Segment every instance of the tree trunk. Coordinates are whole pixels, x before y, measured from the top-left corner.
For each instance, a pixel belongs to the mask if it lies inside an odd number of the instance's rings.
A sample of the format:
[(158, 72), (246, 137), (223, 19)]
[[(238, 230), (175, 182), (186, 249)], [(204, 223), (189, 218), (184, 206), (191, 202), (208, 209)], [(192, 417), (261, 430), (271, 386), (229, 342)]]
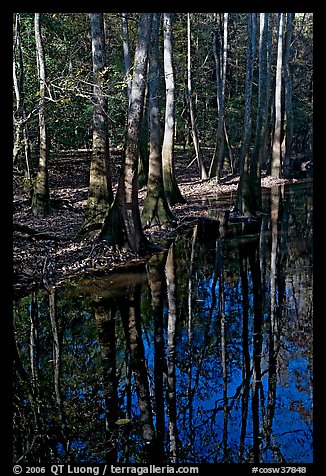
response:
[(239, 165), (239, 172), (240, 178), (237, 193), (235, 209), (242, 213), (246, 213), (248, 199), (247, 195), (248, 191), (248, 185), (247, 187), (251, 139), (252, 121), (251, 113), (252, 91), (254, 63), (256, 48), (256, 13), (248, 13), (248, 33), (247, 56), (246, 72), (245, 93), (245, 107), (242, 144), (240, 152)]
[(284, 177), (289, 179), (290, 173), (290, 159), (292, 150), (293, 132), (293, 117), (292, 94), (292, 78), (290, 65), (291, 57), (291, 41), (292, 37), (294, 13), (287, 13), (286, 16), (287, 20), (286, 25), (285, 43), (284, 62), (284, 97), (285, 105), (284, 136), (282, 144), (283, 168)]
[(187, 81), (188, 89), (188, 96), (189, 106), (191, 125), (191, 129), (192, 137), (194, 145), (200, 176), (201, 180), (206, 180), (208, 177), (205, 166), (204, 165), (202, 153), (200, 146), (198, 135), (194, 106), (193, 101), (192, 83), (191, 74), (191, 42), (190, 19), (190, 15), (188, 12), (187, 17), (187, 21), (188, 29), (187, 27), (188, 37), (188, 66), (187, 71), (188, 83)]
[(103, 222), (108, 209), (113, 200), (113, 196), (109, 166), (108, 112), (107, 100), (104, 88), (106, 77), (106, 55), (104, 30), (103, 13), (89, 13), (90, 20), (92, 41), (93, 81), (93, 127), (92, 150), (92, 157), (90, 169), (90, 176), (87, 209), (80, 234), (90, 231)]
[(275, 94), (275, 119), (274, 132), (272, 152), (271, 175), (276, 178), (281, 178), (281, 168), (282, 164), (281, 147), (282, 121), (281, 96), (282, 80), (282, 62), (283, 40), (283, 13), (279, 13), (278, 20), (278, 32), (277, 55), (276, 75)]
[(151, 46), (149, 60), (149, 108), (150, 130), (150, 146), (149, 167), (147, 188), (147, 192), (142, 213), (142, 224), (147, 227), (154, 225), (163, 225), (172, 221), (174, 217), (169, 207), (163, 187), (162, 164), (161, 132), (160, 128), (159, 117), (158, 87), (159, 77), (159, 51), (158, 46), (160, 19), (159, 14), (153, 12)]
[(253, 152), (250, 163), (249, 178), (249, 185), (251, 193), (251, 213), (260, 212), (262, 208), (261, 187), (261, 164), (263, 155), (265, 131), (267, 126), (267, 113), (268, 109), (267, 98), (266, 77), (267, 73), (267, 42), (268, 16), (265, 12), (260, 14), (259, 54), (258, 69), (259, 67), (258, 99), (257, 118), (255, 134), (255, 138)]
[(34, 215), (41, 214), (45, 215), (49, 214), (51, 210), (50, 205), (50, 199), (48, 179), (48, 144), (46, 117), (46, 102), (45, 98), (46, 78), (45, 61), (41, 35), (40, 20), (40, 13), (35, 13), (34, 16), (35, 34), (37, 63), (39, 79), (39, 91), (40, 95), (39, 110), (39, 158), (38, 171), (33, 191), (32, 204), (31, 208)]
[(127, 13), (121, 13), (121, 28), (123, 44), (124, 63), (125, 67), (125, 77), (127, 88), (127, 93), (128, 103), (130, 106), (131, 86), (132, 82), (131, 59), (129, 44), (129, 38)]
[(218, 120), (217, 142), (213, 158), (211, 162), (209, 174), (210, 177), (215, 177), (219, 180), (223, 165), (226, 138), (227, 136), (225, 122), (225, 95), (226, 73), (227, 47), (227, 36), (228, 14), (224, 12), (223, 21), (223, 38), (221, 46), (218, 48), (218, 36), (216, 32), (214, 32), (213, 39), (213, 50), (216, 67), (217, 89)]
[(180, 191), (175, 177), (174, 164), (174, 148), (175, 126), (175, 89), (174, 80), (173, 57), (173, 45), (172, 22), (172, 13), (164, 13), (163, 20), (164, 50), (164, 67), (166, 94), (165, 121), (164, 138), (163, 140), (162, 155), (163, 177), (164, 189), (168, 203), (171, 206), (180, 203), (184, 203), (186, 202)]
[(117, 193), (114, 202), (107, 215), (99, 237), (112, 245), (113, 245), (139, 253), (146, 251), (150, 246), (142, 230), (138, 201), (138, 165), (140, 125), (142, 115), (146, 82), (147, 64), (148, 53), (151, 29), (152, 17), (152, 13), (142, 13), (139, 28), (139, 38), (135, 54), (134, 70), (128, 119), (126, 143), (121, 173)]
[(13, 153), (13, 165), (20, 169), (21, 162), (22, 146), (25, 159), (24, 164), (25, 164), (24, 168), (25, 178), (30, 191), (31, 181), (30, 167), (31, 153), (27, 123), (27, 117), (25, 99), (25, 91), (24, 84), (25, 80), (21, 41), (21, 26), (20, 15), (18, 12), (15, 16), (15, 35), (13, 51), (13, 78), (16, 101), (16, 108), (13, 114), (13, 121), (15, 129), (15, 135)]

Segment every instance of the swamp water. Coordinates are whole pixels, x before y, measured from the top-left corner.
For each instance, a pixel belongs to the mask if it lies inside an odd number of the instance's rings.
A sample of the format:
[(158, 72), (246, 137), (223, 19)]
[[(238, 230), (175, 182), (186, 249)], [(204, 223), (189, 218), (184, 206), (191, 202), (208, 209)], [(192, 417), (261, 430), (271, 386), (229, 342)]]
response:
[(241, 233), (241, 224), (236, 226), (238, 233), (210, 239), (197, 227), (172, 242), (165, 251), (154, 256), (147, 264), (130, 273), (124, 273), (86, 280), (79, 284), (31, 294), (14, 303), (15, 362), (13, 431), (15, 463), (30, 464), (102, 463), (106, 462), (171, 464), (176, 463), (309, 463), (313, 461), (312, 378), (313, 355), (312, 302), (312, 185), (299, 183), (263, 191), (264, 214), (258, 231)]

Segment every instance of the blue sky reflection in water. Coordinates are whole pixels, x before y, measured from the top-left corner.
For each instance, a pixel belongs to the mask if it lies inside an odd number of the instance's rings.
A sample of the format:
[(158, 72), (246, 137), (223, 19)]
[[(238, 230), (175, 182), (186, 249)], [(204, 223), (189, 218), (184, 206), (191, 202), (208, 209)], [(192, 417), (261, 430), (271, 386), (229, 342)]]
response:
[[(85, 281), (80, 285), (55, 290), (55, 314), (48, 308), (49, 296), (41, 292), (24, 298), (15, 305), (15, 334), (18, 353), (27, 375), (25, 380), (20, 377), (15, 381), (14, 458), (26, 463), (76, 462), (165, 463), (240, 463), (251, 462), (308, 463), (313, 461), (312, 420), (312, 196), (311, 185), (297, 184), (264, 192), (264, 214), (258, 231), (248, 233), (241, 224), (234, 225), (232, 233), (221, 238), (210, 239), (197, 228), (179, 238), (135, 277), (135, 285), (130, 274), (116, 286), (112, 277)], [(33, 400), (27, 390), (28, 386), (38, 398)], [(33, 332), (34, 353), (29, 352)]]

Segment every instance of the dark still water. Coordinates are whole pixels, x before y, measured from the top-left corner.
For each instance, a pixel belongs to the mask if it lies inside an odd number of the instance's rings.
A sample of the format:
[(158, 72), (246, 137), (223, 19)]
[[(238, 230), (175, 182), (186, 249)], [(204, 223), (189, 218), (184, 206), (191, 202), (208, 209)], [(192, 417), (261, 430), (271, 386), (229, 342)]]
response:
[(313, 355), (312, 302), (312, 184), (294, 184), (264, 191), (264, 214), (259, 228), (247, 230), (240, 224), (235, 225), (232, 233), (216, 239), (197, 227), (167, 246), (166, 251), (154, 256), (147, 265), (133, 272), (86, 280), (81, 284), (35, 293), (14, 304), (14, 326), (16, 345), (14, 403), (14, 462), (24, 464), (47, 463), (181, 463), (309, 463), (313, 461), (312, 378)]

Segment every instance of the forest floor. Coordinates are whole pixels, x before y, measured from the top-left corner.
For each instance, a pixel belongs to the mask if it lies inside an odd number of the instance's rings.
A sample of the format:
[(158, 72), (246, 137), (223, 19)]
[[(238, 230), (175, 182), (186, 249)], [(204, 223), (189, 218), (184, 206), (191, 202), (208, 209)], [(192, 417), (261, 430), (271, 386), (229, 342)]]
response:
[[(13, 183), (13, 295), (18, 298), (35, 288), (59, 284), (80, 274), (92, 275), (102, 271), (108, 272), (122, 266), (140, 262), (143, 259), (130, 252), (118, 250), (96, 240), (98, 233), (77, 239), (77, 234), (81, 226), (86, 208), (88, 190), (90, 155), (81, 153), (77, 155), (61, 154), (49, 160), (49, 180), (52, 211), (49, 216), (34, 216), (30, 211), (29, 193), (24, 190), (22, 177), (15, 177)], [(210, 208), (229, 208), (236, 196), (239, 178), (226, 174), (217, 185), (215, 179), (204, 181), (199, 179), (197, 165), (188, 152), (179, 152), (175, 158), (175, 167), (178, 186), (187, 203), (175, 205), (172, 209), (179, 223), (188, 218), (208, 217)], [(150, 241), (158, 244), (164, 239), (172, 238), (181, 232), (178, 226), (174, 229), (163, 229), (154, 228), (144, 231)], [(113, 188), (116, 189), (118, 165), (121, 158), (121, 152), (117, 151), (111, 154), (113, 177)], [(276, 180), (269, 176), (262, 176), (262, 187), (269, 187), (290, 181), (284, 179)], [(139, 192), (139, 205), (141, 210), (147, 189), (143, 188)], [(206, 151), (209, 157), (212, 151)], [(210, 204), (208, 198), (212, 199)]]

